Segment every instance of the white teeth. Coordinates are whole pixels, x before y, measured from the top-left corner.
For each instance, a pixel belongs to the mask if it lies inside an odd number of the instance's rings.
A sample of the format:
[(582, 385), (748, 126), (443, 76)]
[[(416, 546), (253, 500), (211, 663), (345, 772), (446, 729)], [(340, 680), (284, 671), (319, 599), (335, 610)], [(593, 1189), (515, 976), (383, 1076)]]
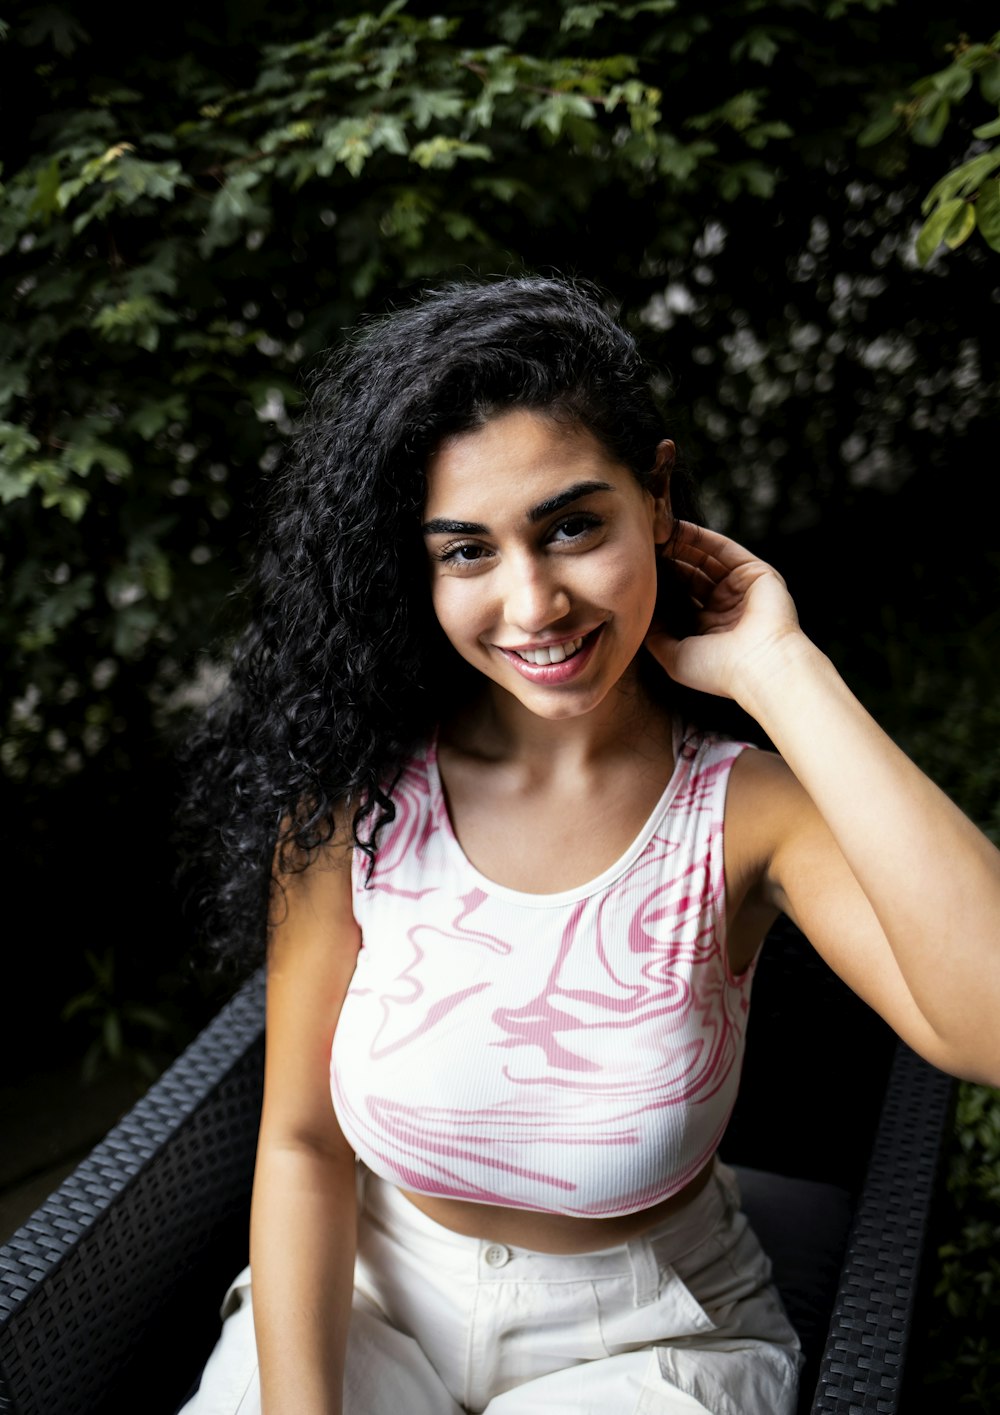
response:
[(533, 665), (542, 666), (559, 663), (572, 656), (579, 651), (583, 642), (582, 636), (571, 641), (550, 647), (533, 650), (529, 649), (517, 651), (519, 657)]

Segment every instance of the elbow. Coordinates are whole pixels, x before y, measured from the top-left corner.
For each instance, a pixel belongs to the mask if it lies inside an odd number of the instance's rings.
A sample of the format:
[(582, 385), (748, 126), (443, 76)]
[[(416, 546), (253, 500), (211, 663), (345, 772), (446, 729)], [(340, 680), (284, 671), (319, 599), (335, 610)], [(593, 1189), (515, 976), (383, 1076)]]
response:
[(925, 1060), (947, 1074), (960, 1081), (995, 1089), (1000, 1088), (1000, 1051), (991, 1038), (972, 1045), (967, 1036), (959, 1043), (926, 1049), (919, 1049)]

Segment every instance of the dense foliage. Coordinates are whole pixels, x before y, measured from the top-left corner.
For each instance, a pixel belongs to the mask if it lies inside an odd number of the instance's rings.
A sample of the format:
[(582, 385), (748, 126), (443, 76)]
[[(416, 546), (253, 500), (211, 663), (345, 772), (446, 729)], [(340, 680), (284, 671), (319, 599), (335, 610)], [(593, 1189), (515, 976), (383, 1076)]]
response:
[[(32, 117), (14, 132), (8, 115), (0, 247), (4, 258), (0, 462), (9, 591), (0, 632), (9, 645), (3, 769), (16, 780), (55, 781), (109, 748), (137, 710), (134, 691), (162, 703), (187, 680), (205, 625), (239, 562), (238, 540), (257, 470), (277, 460), (309, 359), (358, 314), (414, 280), (446, 270), (566, 263), (604, 280), (654, 326), (706, 331), (692, 357), (712, 366), (696, 416), (698, 441), (729, 456), (738, 422), (756, 422), (818, 379), (821, 394), (844, 384), (842, 363), (890, 364), (891, 404), (854, 427), (847, 450), (830, 447), (824, 408), (793, 445), (782, 413), (778, 440), (829, 459), (830, 488), (884, 471), (905, 366), (921, 365), (921, 331), (898, 331), (892, 348), (841, 349), (909, 236), (904, 201), (888, 186), (908, 151), (878, 112), (860, 135), (879, 157), (873, 168), (860, 167), (852, 139), (886, 90), (886, 50), (903, 81), (934, 57), (883, 4), (732, 4), (712, 20), (670, 0), (625, 5), (451, 6), (449, 19), (400, 4), (317, 31), (304, 11), (201, 10), (140, 62), (101, 7), (29, 9), (7, 39), (6, 111)], [(816, 290), (827, 251), (875, 220), (882, 229), (866, 271), (828, 269), (841, 288)], [(817, 488), (791, 476), (773, 447), (753, 467), (756, 506), (790, 495), (815, 506)], [(972, 321), (941, 353), (942, 376), (960, 374), (964, 423), (980, 385)], [(982, 44), (953, 61), (939, 87), (956, 97), (975, 67), (984, 93), (992, 97), (999, 60)], [(796, 262), (779, 312), (744, 290), (780, 223), (768, 288), (779, 289), (777, 263)], [(944, 100), (912, 121), (916, 141), (942, 137)], [(829, 219), (831, 177), (839, 210)]]
[[(732, 0), (710, 8), (669, 0), (453, 0), (443, 9), (419, 0), (345, 18), (343, 7), (222, 0), (176, 6), (146, 41), (104, 4), (24, 4), (0, 32), (3, 167), (0, 173), (0, 551), (3, 566), (0, 781), (7, 859), (32, 905), (32, 946), (16, 950), (27, 1005), (6, 1029), (11, 1047), (47, 1046), (67, 998), (109, 1051), (150, 1050), (171, 1017), (198, 1013), (180, 973), (166, 834), (172, 784), (165, 732), (213, 682), (212, 642), (227, 629), (226, 598), (240, 574), (256, 496), (281, 457), (311, 372), (344, 326), (441, 274), (556, 269), (599, 280), (620, 300), (671, 394), (678, 440), (716, 520), (775, 555), (795, 589), (808, 625), (888, 725), (979, 821), (996, 824), (998, 666), (995, 604), (999, 556), (980, 504), (995, 455), (999, 56), (977, 5), (959, 0), (928, 21), (893, 0)], [(976, 1343), (987, 1341), (987, 1280), (955, 1258), (942, 1276), (957, 1314), (942, 1341), (976, 1368), (975, 1400), (988, 1402), (997, 1384)], [(965, 1136), (995, 1132), (1000, 1107), (989, 1092), (964, 1090)], [(970, 1169), (997, 1177), (996, 1153), (974, 1140)], [(103, 937), (88, 966), (77, 937), (81, 917)], [(995, 1198), (969, 1221), (995, 1225)], [(969, 1252), (987, 1230), (953, 1240)]]

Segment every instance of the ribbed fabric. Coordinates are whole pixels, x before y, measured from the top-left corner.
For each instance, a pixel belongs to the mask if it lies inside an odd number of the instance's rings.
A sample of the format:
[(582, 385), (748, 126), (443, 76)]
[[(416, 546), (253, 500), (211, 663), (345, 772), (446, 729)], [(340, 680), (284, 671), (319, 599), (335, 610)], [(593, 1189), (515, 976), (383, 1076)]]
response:
[(722, 831), (728, 773), (745, 744), (693, 732), (679, 742), (674, 771), (648, 821), (623, 856), (599, 877), (573, 890), (541, 895), (510, 890), (483, 877), (464, 856), (448, 818), (433, 742), (407, 765), (394, 794), (398, 816), (381, 834), (374, 873), (366, 888), (366, 858), (355, 859), (354, 906), (364, 940), (334, 1038), (331, 1062), (332, 1099), (342, 1130), (368, 1168), (394, 1185), (421, 1193), (587, 1217), (608, 1217), (647, 1208), (681, 1189), (716, 1151), (738, 1088), (753, 968), (734, 978), (727, 963)]

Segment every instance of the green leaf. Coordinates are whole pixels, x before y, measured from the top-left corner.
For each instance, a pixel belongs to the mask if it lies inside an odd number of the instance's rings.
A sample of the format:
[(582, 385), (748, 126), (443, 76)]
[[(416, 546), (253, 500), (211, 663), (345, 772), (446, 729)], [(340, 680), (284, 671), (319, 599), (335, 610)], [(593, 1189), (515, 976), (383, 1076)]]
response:
[(622, 18), (627, 21), (631, 21), (643, 15), (663, 16), (676, 12), (680, 0), (634, 0), (634, 2), (621, 8)]
[(987, 244), (992, 250), (1000, 252), (1000, 179), (992, 177), (985, 180), (980, 188), (975, 204), (975, 213), (976, 225)]
[(117, 1011), (111, 1010), (105, 1014), (102, 1031), (103, 1043), (108, 1056), (113, 1060), (120, 1060), (123, 1049), (123, 1043), (121, 1021)]
[(960, 199), (952, 199), (941, 204), (928, 219), (918, 234), (916, 242), (916, 255), (921, 266), (925, 266), (939, 246), (943, 242), (952, 222), (961, 211), (966, 204)]
[(712, 157), (717, 151), (716, 145), (706, 140), (701, 140), (688, 144), (682, 144), (670, 134), (662, 134), (657, 150), (657, 168), (662, 175), (674, 177), (680, 183), (686, 182), (697, 169), (702, 159)]
[(898, 105), (894, 103), (881, 109), (869, 122), (859, 135), (856, 141), (859, 147), (866, 148), (876, 145), (898, 130), (902, 121), (902, 112)]
[(1000, 137), (1000, 116), (990, 122), (973, 129), (973, 136), (979, 139), (987, 139), (995, 137)]
[(36, 310), (46, 310), (75, 300), (81, 284), (80, 273), (71, 269), (47, 271), (35, 288), (26, 295), (26, 303)]
[(1000, 145), (948, 172), (929, 192), (922, 203), (921, 209), (926, 215), (935, 204), (957, 197), (971, 196), (985, 178), (991, 175), (1000, 165)]
[(409, 154), (410, 160), (416, 162), (421, 168), (445, 170), (452, 168), (459, 159), (491, 161), (493, 156), (491, 148), (482, 144), (467, 143), (444, 135), (440, 135), (434, 138), (420, 142), (414, 145)]
[(326, 130), (322, 139), (323, 155), (317, 163), (317, 170), (320, 176), (330, 176), (335, 166), (340, 163), (346, 167), (351, 176), (358, 177), (373, 150), (370, 142), (371, 124), (368, 120), (350, 118), (336, 123)]
[(154, 599), (163, 602), (169, 600), (173, 587), (173, 575), (170, 563), (166, 555), (160, 549), (149, 553), (143, 565), (143, 579), (148, 590)]
[(912, 140), (922, 146), (936, 146), (942, 137), (950, 115), (951, 104), (945, 95), (935, 94), (932, 98), (923, 102), (911, 129)]
[(934, 89), (953, 101), (960, 101), (968, 91), (972, 84), (973, 76), (969, 69), (965, 65), (956, 63), (941, 71), (931, 76), (931, 83)]
[(54, 158), (50, 163), (39, 171), (36, 181), (35, 194), (28, 208), (28, 215), (42, 215), (48, 220), (60, 209), (58, 198), (60, 183), (60, 171), (58, 158)]
[(1000, 103), (1000, 59), (996, 59), (992, 63), (980, 70), (979, 76), (980, 92), (983, 99), (989, 103)]
[(160, 326), (178, 323), (178, 316), (152, 296), (142, 295), (119, 301), (113, 305), (107, 305), (97, 311), (91, 321), (91, 326), (99, 331), (110, 343), (134, 343), (151, 352), (157, 348), (160, 335)]
[[(21, 648), (30, 653), (55, 642), (59, 632), (73, 623), (79, 615), (93, 607), (95, 576), (87, 572), (49, 591), (46, 598), (35, 606), (27, 618), (24, 628), (18, 635), (18, 643)], [(102, 981), (98, 974), (98, 983)]]
[(949, 224), (944, 236), (945, 245), (954, 250), (966, 240), (975, 228), (976, 223), (975, 210), (971, 202), (964, 202), (958, 212)]
[(749, 147), (759, 150), (766, 146), (769, 141), (777, 139), (786, 139), (793, 136), (793, 130), (786, 123), (779, 121), (772, 121), (752, 126), (743, 135)]
[(123, 1006), (123, 1012), (128, 1020), (136, 1022), (150, 1030), (162, 1033), (169, 1030), (169, 1023), (165, 1017), (151, 1008), (140, 1004), (128, 1003)]
[(780, 34), (783, 39), (788, 37), (788, 31), (775, 31), (760, 27), (752, 27), (731, 46), (730, 55), (734, 62), (738, 62), (745, 57), (768, 67), (780, 49), (776, 34)]
[(131, 472), (131, 460), (122, 449), (95, 439), (81, 439), (70, 444), (63, 455), (63, 462), (71, 471), (80, 476), (87, 476), (94, 465), (100, 465), (107, 471), (117, 476), (125, 476)]
[(525, 113), (522, 119), (522, 128), (539, 127), (548, 132), (553, 139), (560, 137), (564, 125), (571, 116), (593, 121), (595, 114), (594, 105), (579, 94), (559, 93), (547, 96), (530, 107)]
[(134, 603), (126, 606), (115, 614), (112, 643), (115, 654), (125, 658), (136, 658), (146, 647), (159, 621), (159, 613), (152, 607), (143, 603)]
[(66, 59), (73, 54), (79, 43), (87, 43), (91, 38), (74, 17), (64, 9), (53, 4), (35, 7), (26, 10), (20, 36), (23, 43), (32, 47), (50, 41), (57, 52)]
[(233, 244), (251, 226), (267, 228), (271, 221), (271, 210), (251, 192), (262, 181), (262, 173), (252, 170), (234, 173), (227, 179), (213, 197), (209, 208), (207, 224), (199, 242), (199, 252), (205, 258), (220, 247)]
[(307, 121), (297, 120), (272, 130), (264, 135), (259, 144), (260, 151), (264, 153), (271, 153), (284, 146), (309, 141), (313, 135), (314, 127), (312, 123)]
[(14, 471), (0, 466), (0, 504), (7, 504), (22, 499), (29, 494), (34, 484), (34, 477), (28, 468), (23, 466)]
[(460, 117), (465, 109), (465, 100), (460, 92), (454, 89), (419, 90), (414, 93), (412, 100), (413, 121), (418, 130), (424, 130), (434, 121), (445, 121)]
[(686, 119), (686, 126), (699, 130), (703, 130), (720, 125), (728, 126), (739, 132), (743, 132), (755, 122), (763, 101), (764, 89), (743, 90), (729, 99), (719, 107), (703, 114), (695, 115)]
[(45, 509), (58, 509), (70, 522), (78, 522), (82, 517), (90, 500), (88, 492), (78, 486), (62, 485), (52, 488), (43, 495), (42, 504)]
[(61, 1010), (60, 1016), (62, 1020), (67, 1021), (80, 1012), (89, 1010), (95, 1007), (99, 1001), (99, 994), (97, 989), (90, 989), (70, 999)]
[(409, 147), (402, 122), (396, 117), (388, 115), (380, 115), (373, 125), (370, 137), (371, 144), (374, 149), (382, 148), (396, 155), (407, 156), (409, 152)]
[[(125, 151), (116, 165), (101, 174), (101, 180), (106, 183), (114, 182), (122, 205), (130, 205), (142, 196), (161, 201), (172, 201), (177, 185), (188, 185), (188, 180), (177, 161), (152, 162), (139, 158)], [(120, 144), (120, 148), (127, 148), (127, 144)]]
[(564, 12), (559, 29), (564, 33), (574, 30), (590, 32), (608, 11), (609, 7), (606, 3), (572, 4)]
[(189, 414), (188, 402), (182, 394), (174, 394), (165, 398), (141, 404), (129, 417), (126, 424), (129, 430), (134, 430), (145, 440), (151, 440), (172, 422), (184, 422)]
[(771, 64), (772, 60), (778, 52), (779, 46), (773, 37), (765, 31), (753, 31), (751, 36), (748, 48), (749, 58), (766, 66)]
[(0, 422), (0, 467), (12, 467), (22, 462), (26, 455), (38, 451), (41, 446), (37, 438), (21, 425), (8, 422)]

